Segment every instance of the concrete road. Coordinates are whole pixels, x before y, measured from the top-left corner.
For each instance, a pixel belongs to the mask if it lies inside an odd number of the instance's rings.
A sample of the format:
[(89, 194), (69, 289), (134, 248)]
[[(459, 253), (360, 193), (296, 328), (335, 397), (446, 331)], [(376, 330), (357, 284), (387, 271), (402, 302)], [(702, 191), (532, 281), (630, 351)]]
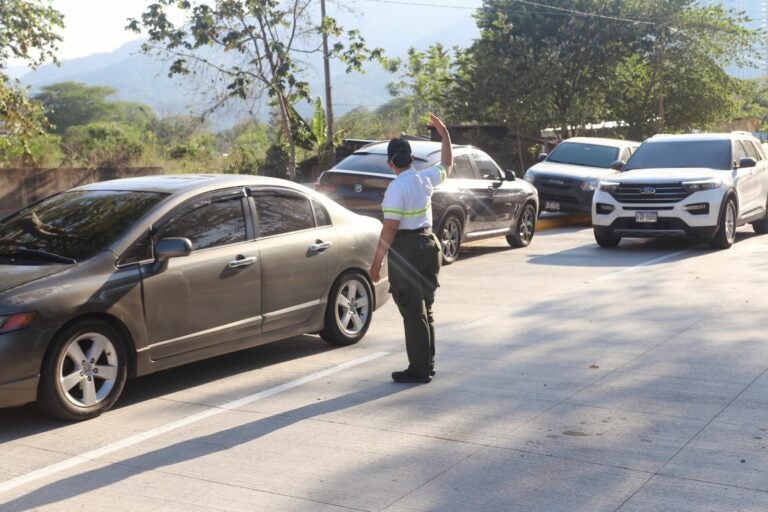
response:
[(388, 374), (406, 365), (400, 320), (391, 302), (377, 313), (368, 336), (355, 347), (331, 348), (310, 335), (131, 381), (116, 408), (98, 419), (78, 424), (53, 423), (29, 407), (0, 411), (0, 511), (251, 511), (524, 512), (768, 511), (768, 346), (765, 329), (768, 306), (768, 239), (743, 228), (733, 249), (718, 252), (689, 241), (624, 241), (617, 250), (598, 249), (588, 227), (569, 227), (538, 233), (530, 247), (512, 251), (502, 238), (467, 247), (459, 262), (444, 268), (436, 307), (438, 338), (437, 376), (428, 385), (397, 385)]

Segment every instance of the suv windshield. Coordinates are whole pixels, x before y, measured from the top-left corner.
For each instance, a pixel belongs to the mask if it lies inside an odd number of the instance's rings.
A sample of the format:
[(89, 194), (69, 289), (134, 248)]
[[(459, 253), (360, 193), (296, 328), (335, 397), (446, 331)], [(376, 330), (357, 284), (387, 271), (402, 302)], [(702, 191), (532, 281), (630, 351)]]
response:
[[(369, 153), (358, 152), (351, 155), (345, 158), (335, 166), (336, 169), (390, 175), (395, 173), (387, 166), (387, 158), (385, 154)], [(414, 158), (414, 167), (419, 170), (428, 167), (428, 162), (418, 158)]]
[(604, 168), (610, 168), (611, 164), (618, 159), (618, 148), (593, 144), (573, 142), (566, 141), (559, 144), (549, 155), (546, 159), (548, 162)]
[(630, 158), (623, 170), (658, 168), (707, 168), (721, 170), (730, 170), (732, 166), (731, 157), (731, 142), (727, 140), (671, 140), (667, 141), (656, 141), (643, 143)]
[(73, 191), (59, 194), (20, 211), (0, 223), (0, 255), (10, 255), (21, 258), (47, 256), (49, 261), (81, 260), (89, 258), (105, 248), (133, 223), (167, 195), (162, 193), (126, 191)]

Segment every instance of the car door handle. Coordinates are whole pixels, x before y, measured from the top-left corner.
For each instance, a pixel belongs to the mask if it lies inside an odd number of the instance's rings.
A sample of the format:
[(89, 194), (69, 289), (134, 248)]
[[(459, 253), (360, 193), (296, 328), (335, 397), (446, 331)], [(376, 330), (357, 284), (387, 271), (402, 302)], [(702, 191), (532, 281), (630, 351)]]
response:
[(315, 252), (317, 253), (322, 252), (328, 249), (332, 246), (332, 242), (327, 242), (317, 241), (316, 243), (310, 246), (310, 251)]
[(238, 256), (235, 260), (229, 262), (227, 266), (230, 268), (239, 268), (249, 266), (253, 264), (259, 259), (255, 256), (247, 257)]

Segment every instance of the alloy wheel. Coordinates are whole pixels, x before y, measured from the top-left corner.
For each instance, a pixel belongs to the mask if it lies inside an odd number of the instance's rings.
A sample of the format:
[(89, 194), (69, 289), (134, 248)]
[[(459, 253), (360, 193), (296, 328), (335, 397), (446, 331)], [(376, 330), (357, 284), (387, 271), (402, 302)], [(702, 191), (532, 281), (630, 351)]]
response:
[(99, 404), (109, 396), (118, 379), (119, 367), (119, 359), (114, 345), (107, 337), (102, 334), (94, 332), (86, 332), (70, 340), (58, 365), (57, 372), (58, 385), (63, 396), (72, 404), (78, 407), (89, 407)]

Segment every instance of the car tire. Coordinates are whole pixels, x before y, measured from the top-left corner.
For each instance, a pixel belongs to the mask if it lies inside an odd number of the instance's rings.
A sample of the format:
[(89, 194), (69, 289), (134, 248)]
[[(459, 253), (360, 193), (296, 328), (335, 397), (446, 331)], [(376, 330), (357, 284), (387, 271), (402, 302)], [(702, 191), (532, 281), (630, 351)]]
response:
[(38, 401), (38, 405), (47, 415), (70, 421), (81, 421), (95, 417), (110, 409), (119, 397), (127, 379), (128, 369), (128, 361), (124, 337), (108, 323), (96, 319), (77, 322), (67, 327), (56, 336), (44, 361), (41, 373)]
[(711, 246), (716, 249), (727, 249), (731, 247), (735, 241), (736, 223), (737, 213), (735, 200), (731, 197), (728, 197), (720, 215), (717, 232), (711, 242)]
[(449, 213), (442, 221), (438, 230), (438, 237), (441, 243), (442, 255), (442, 261), (444, 265), (448, 265), (456, 261), (459, 257), (463, 234), (463, 225), (460, 217), (454, 213)]
[(764, 234), (768, 233), (768, 200), (766, 200), (766, 211), (765, 216), (761, 219), (751, 224), (755, 233), (760, 234)]
[(595, 240), (600, 247), (607, 248), (613, 248), (617, 247), (621, 240), (621, 236), (616, 236), (610, 228), (605, 228), (593, 227), (594, 236)]
[(537, 216), (535, 205), (532, 203), (526, 203), (524, 206), (513, 232), (505, 237), (510, 246), (517, 248), (525, 247), (530, 244), (534, 235)]
[(320, 336), (328, 343), (339, 346), (348, 346), (356, 343), (366, 334), (371, 322), (374, 305), (374, 300), (371, 286), (368, 281), (360, 272), (350, 271), (341, 275), (332, 286), (325, 314), (325, 324)]

